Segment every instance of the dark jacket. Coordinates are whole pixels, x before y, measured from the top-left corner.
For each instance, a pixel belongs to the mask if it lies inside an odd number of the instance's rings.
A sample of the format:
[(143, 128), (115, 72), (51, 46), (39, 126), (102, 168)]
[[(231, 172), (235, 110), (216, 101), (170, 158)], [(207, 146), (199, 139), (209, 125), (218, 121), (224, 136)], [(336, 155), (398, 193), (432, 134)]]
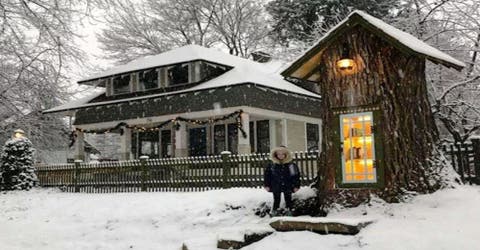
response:
[[(282, 192), (292, 192), (294, 188), (300, 188), (300, 174), (298, 166), (292, 162), (292, 158), (290, 152), (285, 148), (277, 148), (272, 150), (271, 157), (272, 162), (268, 164), (265, 170), (264, 175), (264, 186), (269, 187), (271, 192), (277, 193)], [(281, 162), (276, 157), (276, 153), (281, 150), (287, 153), (287, 157)]]

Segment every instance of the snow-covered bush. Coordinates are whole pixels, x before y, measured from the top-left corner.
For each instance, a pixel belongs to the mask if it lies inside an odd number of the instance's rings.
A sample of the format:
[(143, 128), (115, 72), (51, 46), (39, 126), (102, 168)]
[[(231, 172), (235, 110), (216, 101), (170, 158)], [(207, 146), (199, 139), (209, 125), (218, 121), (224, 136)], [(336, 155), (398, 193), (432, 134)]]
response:
[(7, 141), (4, 146), (1, 156), (0, 175), (0, 190), (28, 190), (37, 184), (37, 178), (33, 164), (33, 157), (34, 149), (31, 142), (26, 138), (15, 138)]
[(454, 169), (450, 161), (445, 157), (445, 152), (440, 149), (440, 145), (436, 147), (434, 147), (432, 155), (429, 159), (430, 163), (431, 163), (431, 167), (426, 170), (426, 176), (428, 177), (427, 181), (430, 187), (433, 187), (434, 190), (445, 188), (451, 188), (456, 186), (462, 182), (458, 174)]

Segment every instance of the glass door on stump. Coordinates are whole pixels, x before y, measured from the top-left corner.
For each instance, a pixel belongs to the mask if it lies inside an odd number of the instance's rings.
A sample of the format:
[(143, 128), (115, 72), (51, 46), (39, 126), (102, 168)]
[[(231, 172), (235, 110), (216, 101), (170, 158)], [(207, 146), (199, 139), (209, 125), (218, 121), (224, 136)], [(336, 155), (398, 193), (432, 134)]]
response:
[(372, 130), (373, 124), (373, 112), (366, 112), (364, 113), (357, 113), (340, 115), (340, 129), (341, 133), (340, 138), (340, 142), (342, 146), (342, 154), (341, 158), (342, 162), (342, 183), (375, 183), (377, 180), (377, 172), (375, 166), (374, 130)]

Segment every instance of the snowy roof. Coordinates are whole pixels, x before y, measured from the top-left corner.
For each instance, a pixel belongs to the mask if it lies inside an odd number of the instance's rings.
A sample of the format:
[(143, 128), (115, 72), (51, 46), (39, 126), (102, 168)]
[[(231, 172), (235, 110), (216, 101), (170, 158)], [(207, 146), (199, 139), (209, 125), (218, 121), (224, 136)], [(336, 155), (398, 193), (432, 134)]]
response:
[(64, 111), (71, 110), (82, 106), (88, 103), (97, 97), (104, 94), (105, 92), (106, 91), (102, 91), (100, 92), (96, 92), (92, 94), (86, 96), (69, 102), (59, 106), (43, 111), (45, 113), (50, 113)]
[[(128, 70), (133, 71), (149, 67), (160, 66), (165, 64), (169, 64), (200, 59), (217, 63), (232, 67), (233, 68), (219, 76), (186, 89), (175, 91), (115, 100), (91, 103), (89, 102), (103, 93), (93, 95), (44, 111), (44, 113), (50, 113), (76, 109), (90, 106), (94, 106), (110, 104), (176, 94), (207, 89), (218, 88), (247, 83), (251, 83), (278, 90), (320, 99), (320, 96), (283, 79), (283, 78), (278, 72), (278, 68), (271, 65), (267, 65), (224, 53), (216, 49), (207, 48), (195, 45), (189, 45), (151, 57), (142, 58), (122, 66), (116, 67), (91, 77), (90, 79), (106, 76), (113, 74), (117, 74), (123, 70)], [(178, 54), (179, 58), (173, 56)], [(134, 64), (138, 61), (139, 65)], [(190, 53), (190, 57), (186, 55)]]
[(225, 53), (218, 49), (214, 48), (208, 48), (197, 45), (189, 45), (170, 50), (156, 55), (143, 57), (132, 61), (123, 65), (116, 66), (104, 71), (92, 75), (78, 81), (80, 83), (125, 73), (163, 66), (198, 60), (203, 60), (232, 67), (245, 64), (255, 64), (260, 65), (262, 64), (246, 59)]
[(436, 63), (441, 63), (448, 67), (452, 67), (459, 70), (465, 67), (465, 63), (462, 62), (422, 41), (410, 34), (400, 30), (360, 10), (356, 10), (349, 14), (349, 16), (339, 23), (325, 34), (310, 48), (282, 70), (282, 75), (287, 75), (297, 68), (296, 67), (299, 60), (309, 56), (309, 52), (326, 44), (326, 41), (337, 36), (341, 28), (348, 25), (351, 21), (364, 21), (357, 23), (364, 24), (366, 27), (387, 38), (391, 41), (398, 43), (397, 45), (404, 47), (417, 54), (423, 56)]

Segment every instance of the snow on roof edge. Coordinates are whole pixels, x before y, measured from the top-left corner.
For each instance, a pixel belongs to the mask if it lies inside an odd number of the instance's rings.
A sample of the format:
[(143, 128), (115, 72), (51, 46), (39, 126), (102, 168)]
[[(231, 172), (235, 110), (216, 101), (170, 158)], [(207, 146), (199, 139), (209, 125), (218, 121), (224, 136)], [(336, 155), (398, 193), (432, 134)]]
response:
[(97, 97), (98, 97), (106, 92), (104, 91), (100, 91), (84, 97), (68, 102), (53, 108), (42, 111), (43, 114), (59, 112), (67, 111), (72, 110), (82, 105), (88, 104), (91, 101)]
[[(132, 101), (154, 98), (164, 96), (182, 94), (192, 92), (208, 90), (218, 88), (226, 88), (230, 87), (244, 84), (248, 84), (259, 85), (263, 87), (272, 89), (297, 95), (305, 96), (311, 98), (320, 99), (320, 96), (312, 92), (312, 95), (308, 95), (274, 87), (252, 82), (240, 82), (232, 84), (220, 86), (201, 89), (187, 89), (169, 92), (135, 97), (115, 100), (101, 102), (89, 103), (87, 102), (82, 104), (80, 103), (81, 99), (64, 104), (51, 109), (46, 110), (41, 113), (45, 113), (43, 114), (61, 112), (78, 109), (90, 107), (100, 106), (125, 102)], [(78, 102), (79, 104), (75, 106)]]

